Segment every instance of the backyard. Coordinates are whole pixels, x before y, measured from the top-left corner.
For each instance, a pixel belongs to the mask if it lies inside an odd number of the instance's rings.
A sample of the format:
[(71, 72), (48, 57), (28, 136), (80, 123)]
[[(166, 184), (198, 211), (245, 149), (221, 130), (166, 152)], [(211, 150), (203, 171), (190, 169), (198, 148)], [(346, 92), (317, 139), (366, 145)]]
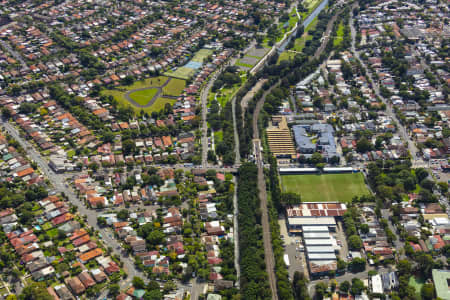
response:
[(359, 196), (370, 193), (369, 192), (364, 182), (363, 174), (359, 173), (350, 173), (346, 174), (333, 174), (311, 175), (285, 175), (281, 176), (282, 188), (284, 192), (292, 192), (300, 194), (303, 202), (343, 202), (347, 203), (351, 201), (354, 196)]

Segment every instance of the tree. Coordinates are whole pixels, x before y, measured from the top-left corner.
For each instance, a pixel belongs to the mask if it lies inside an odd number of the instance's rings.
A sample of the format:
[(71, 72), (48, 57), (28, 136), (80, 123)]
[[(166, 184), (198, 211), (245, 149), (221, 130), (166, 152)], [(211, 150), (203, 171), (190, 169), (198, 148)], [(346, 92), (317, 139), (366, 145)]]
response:
[(280, 198), (282, 205), (292, 205), (301, 203), (301, 196), (298, 194), (291, 192), (287, 192), (285, 193), (281, 193)]
[(7, 300), (17, 300), (17, 296), (13, 294), (11, 294), (7, 296), (6, 299)]
[(132, 282), (133, 286), (137, 289), (145, 289), (145, 283), (143, 279), (139, 277), (135, 276), (134, 278), (133, 276)]
[(353, 258), (351, 262), (349, 264), (349, 269), (353, 272), (360, 272), (364, 271), (366, 266), (366, 262), (365, 259), (356, 257), (357, 258)]
[(372, 148), (372, 144), (368, 141), (366, 137), (363, 137), (357, 142), (356, 149), (359, 153), (364, 153), (371, 150)]
[(435, 202), (435, 199), (433, 195), (429, 190), (425, 189), (421, 189), (419, 193), (419, 196), (422, 202)]
[(316, 153), (313, 153), (310, 159), (310, 162), (315, 165), (323, 162), (323, 158), (321, 154), (318, 152), (314, 152)]
[(435, 187), (435, 183), (432, 181), (428, 179), (425, 179), (420, 182), (420, 186), (424, 188), (430, 190), (428, 191), (433, 191), (434, 187)]
[(129, 211), (127, 209), (123, 209), (121, 210), (117, 213), (117, 217), (122, 220), (127, 220), (129, 216)]
[(101, 216), (97, 217), (97, 222), (98, 226), (103, 227), (107, 225), (106, 219), (103, 217), (99, 217)]
[(214, 151), (212, 150), (208, 150), (207, 155), (207, 160), (211, 162), (216, 163), (217, 161), (216, 155)]
[(319, 300), (322, 300), (324, 297), (328, 288), (328, 285), (324, 282), (320, 281), (322, 282), (317, 283), (315, 287), (315, 298)]
[(412, 272), (412, 266), (409, 260), (403, 259), (405, 260), (400, 260), (397, 265), (397, 269), (399, 273), (400, 276), (404, 276), (403, 275), (408, 277), (411, 276)]
[(359, 295), (363, 292), (364, 288), (364, 284), (363, 281), (358, 278), (353, 278), (352, 281), (351, 294), (355, 296), (355, 295)]
[(361, 233), (366, 234), (369, 232), (369, 228), (368, 224), (361, 224), (360, 228), (361, 232)]
[(22, 293), (19, 298), (22, 300), (53, 300), (53, 298), (48, 292), (45, 283), (41, 282), (34, 282), (22, 289)]
[(427, 300), (431, 300), (435, 298), (435, 289), (433, 284), (431, 283), (426, 283), (422, 286), (421, 291), (421, 293), (422, 299)]
[(163, 296), (161, 292), (162, 291), (156, 290), (150, 290), (152, 291), (147, 291), (144, 295), (144, 300), (160, 300), (164, 297)]
[(9, 108), (8, 107), (4, 107), (1, 109), (1, 113), (3, 117), (3, 118), (7, 119), (11, 118), (12, 114), (11, 116), (11, 112)]
[(165, 236), (163, 232), (159, 230), (154, 230), (148, 235), (146, 239), (148, 243), (154, 246), (155, 246), (162, 243), (164, 239)]
[(360, 237), (356, 235), (353, 235), (348, 238), (348, 245), (351, 250), (357, 250), (361, 249), (362, 245), (362, 242)]
[(339, 289), (342, 293), (347, 294), (350, 288), (350, 284), (347, 280), (343, 282), (339, 285)]
[(127, 154), (133, 153), (135, 151), (135, 147), (136, 147), (135, 143), (132, 139), (128, 139), (124, 141), (123, 140), (122, 146), (124, 153)]
[(345, 270), (347, 267), (347, 263), (343, 260), (339, 258), (337, 261), (337, 269), (340, 270)]
[(104, 130), (101, 134), (102, 141), (106, 143), (110, 143), (114, 141), (115, 136), (113, 132), (111, 130), (107, 129), (108, 130)]
[(293, 281), (293, 285), (294, 295), (296, 300), (310, 300), (310, 297), (308, 291), (307, 284), (307, 280), (304, 276), (304, 274), (297, 271), (294, 274)]
[(441, 193), (444, 194), (448, 192), (448, 183), (444, 182), (438, 182), (438, 186)]
[(415, 175), (417, 179), (418, 182), (420, 182), (426, 178), (427, 178), (429, 174), (428, 173), (425, 169), (421, 168), (417, 168), (419, 169), (415, 169)]

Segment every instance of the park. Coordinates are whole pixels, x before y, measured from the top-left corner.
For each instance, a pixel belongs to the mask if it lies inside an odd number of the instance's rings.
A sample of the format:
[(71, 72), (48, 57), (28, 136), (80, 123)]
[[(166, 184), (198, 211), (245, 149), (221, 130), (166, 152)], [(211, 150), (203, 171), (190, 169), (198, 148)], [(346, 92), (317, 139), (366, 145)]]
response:
[(178, 96), (180, 96), (184, 89), (187, 81), (181, 79), (164, 76), (159, 76), (157, 77), (147, 78), (143, 80), (137, 81), (132, 84), (119, 86), (112, 89), (102, 91), (102, 94), (108, 96), (113, 96), (120, 106), (128, 106), (133, 108), (137, 112), (142, 111), (149, 113), (161, 110), (167, 103), (174, 104)]

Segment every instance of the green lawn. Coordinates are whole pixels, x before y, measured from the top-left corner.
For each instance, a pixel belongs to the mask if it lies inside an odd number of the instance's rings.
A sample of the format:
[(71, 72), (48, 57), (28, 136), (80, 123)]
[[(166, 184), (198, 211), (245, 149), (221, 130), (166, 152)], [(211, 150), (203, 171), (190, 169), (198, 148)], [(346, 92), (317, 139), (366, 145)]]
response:
[(116, 101), (122, 106), (130, 106), (137, 112), (141, 110), (141, 109), (134, 106), (129, 103), (124, 96), (127, 92), (132, 90), (146, 88), (155, 87), (159, 87), (163, 85), (169, 78), (165, 76), (157, 76), (159, 77), (154, 77), (134, 82), (132, 85), (124, 86), (119, 86), (116, 88), (109, 90), (103, 90), (101, 95), (113, 96)]
[(411, 276), (409, 280), (409, 285), (415, 288), (416, 292), (416, 294), (420, 294), (421, 293), (421, 289), (423, 285), (426, 282), (421, 278), (416, 278), (415, 276)]
[(186, 80), (188, 80), (195, 74), (196, 70), (191, 68), (185, 67), (180, 67), (173, 71), (169, 71), (165, 73), (164, 74), (171, 77)]
[(145, 111), (150, 113), (154, 111), (159, 111), (164, 108), (165, 104), (168, 103), (172, 104), (172, 105), (177, 101), (174, 99), (167, 98), (161, 97), (159, 97), (154, 103), (151, 107), (145, 109)]
[(72, 149), (67, 152), (67, 156), (68, 158), (72, 158), (76, 153), (75, 150)]
[(338, 27), (336, 34), (336, 38), (334, 39), (333, 44), (334, 46), (338, 46), (342, 43), (344, 34), (344, 29), (345, 27), (343, 23), (341, 22)]
[(214, 139), (215, 145), (216, 145), (223, 140), (223, 131), (221, 130), (217, 131), (215, 131), (214, 134)]
[(157, 93), (158, 91), (158, 89), (154, 88), (149, 88), (151, 89), (142, 90), (130, 93), (129, 95), (131, 99), (132, 99), (137, 103), (141, 105), (145, 105), (149, 103)]
[(163, 93), (164, 95), (173, 96), (180, 96), (185, 87), (186, 83), (186, 81), (181, 79), (176, 78), (172, 78), (169, 82), (164, 88), (163, 86)]
[(47, 230), (51, 229), (53, 226), (50, 222), (47, 222), (42, 225), (42, 229)]
[(56, 228), (54, 228), (48, 231), (47, 232), (48, 236), (53, 239), (55, 237), (58, 235), (58, 229)]
[(205, 59), (213, 53), (213, 51), (208, 49), (202, 49), (197, 52), (196, 53), (192, 59), (192, 61), (199, 62), (203, 63)]
[(251, 68), (254, 66), (250, 64), (243, 63), (239, 60), (238, 60), (235, 65), (237, 66), (248, 67), (246, 68)]
[(350, 202), (354, 196), (358, 196), (370, 193), (369, 192), (364, 182), (364, 179), (362, 173), (351, 173), (347, 174), (334, 174), (312, 175), (285, 175), (281, 176), (282, 188), (284, 192), (294, 192), (300, 194), (303, 202)]

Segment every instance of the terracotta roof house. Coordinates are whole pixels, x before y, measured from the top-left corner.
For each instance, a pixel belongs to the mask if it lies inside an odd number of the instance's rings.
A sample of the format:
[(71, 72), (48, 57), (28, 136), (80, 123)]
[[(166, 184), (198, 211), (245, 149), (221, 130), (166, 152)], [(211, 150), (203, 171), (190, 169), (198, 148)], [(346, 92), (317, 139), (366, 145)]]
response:
[(84, 264), (92, 259), (97, 257), (103, 254), (103, 252), (100, 248), (96, 248), (96, 249), (90, 251), (82, 254), (82, 255), (79, 256), (79, 258)]
[(78, 277), (85, 287), (88, 288), (95, 285), (96, 284), (92, 277), (91, 277), (87, 271), (84, 271), (78, 275)]
[(84, 286), (78, 277), (73, 277), (69, 279), (68, 278), (67, 283), (74, 294), (79, 295), (83, 293), (85, 291), (85, 287)]

